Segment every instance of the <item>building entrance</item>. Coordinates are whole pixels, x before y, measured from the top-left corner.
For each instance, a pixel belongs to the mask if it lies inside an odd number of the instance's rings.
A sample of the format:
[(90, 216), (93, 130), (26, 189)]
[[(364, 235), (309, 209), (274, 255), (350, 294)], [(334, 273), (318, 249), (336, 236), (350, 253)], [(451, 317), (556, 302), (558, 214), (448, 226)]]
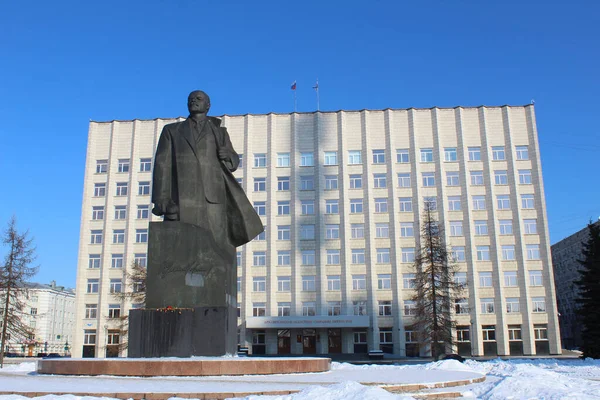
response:
[(303, 354), (316, 354), (316, 329), (303, 329), (302, 334)]
[(341, 329), (337, 328), (338, 329), (328, 329), (328, 352), (332, 354), (342, 353), (342, 336)]
[(277, 334), (278, 338), (278, 354), (290, 354), (291, 352), (291, 339), (290, 330), (278, 330)]

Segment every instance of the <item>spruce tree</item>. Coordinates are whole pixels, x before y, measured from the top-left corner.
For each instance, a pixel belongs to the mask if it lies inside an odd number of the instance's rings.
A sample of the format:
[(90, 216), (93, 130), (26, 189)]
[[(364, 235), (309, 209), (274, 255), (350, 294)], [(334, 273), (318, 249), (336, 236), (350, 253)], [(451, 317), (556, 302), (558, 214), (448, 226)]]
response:
[[(118, 293), (113, 293), (113, 296), (119, 300), (124, 306), (125, 300), (129, 301), (133, 304), (139, 304), (145, 307), (146, 295), (146, 285), (147, 269), (136, 262), (133, 262), (130, 270), (125, 273), (126, 281), (125, 290)], [(128, 339), (127, 341), (129, 323), (128, 314), (122, 313), (119, 318), (119, 325), (120, 335), (119, 352), (125, 351), (128, 347)]]
[(600, 359), (600, 223), (595, 223), (589, 222), (588, 227), (589, 237), (587, 241), (583, 243), (583, 259), (578, 260), (581, 265), (579, 280), (575, 282), (579, 288), (579, 295), (576, 301), (578, 305), (577, 312), (582, 325), (582, 357), (587, 357)]

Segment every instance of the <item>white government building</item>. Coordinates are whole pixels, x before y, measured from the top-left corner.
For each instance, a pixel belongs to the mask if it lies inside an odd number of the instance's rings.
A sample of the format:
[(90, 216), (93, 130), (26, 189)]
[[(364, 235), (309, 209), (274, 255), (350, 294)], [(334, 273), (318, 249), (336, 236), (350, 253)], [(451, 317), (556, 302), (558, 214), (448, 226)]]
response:
[[(414, 310), (412, 302), (413, 257), (417, 246), (424, 202), (434, 202), (461, 272), (456, 277), (468, 283), (467, 299), (456, 304), (458, 353), (470, 355), (560, 354), (561, 350), (534, 105), (518, 106), (399, 109), (226, 116), (221, 117), (243, 162), (235, 173), (265, 224), (266, 232), (238, 250), (239, 343), (255, 354), (300, 354), (363, 353), (377, 348), (399, 356), (425, 356), (425, 348), (420, 350), (411, 327)], [(152, 159), (163, 126), (185, 118), (124, 121), (90, 122), (84, 188), (77, 284), (77, 323), (72, 355), (76, 356), (126, 355), (108, 349), (123, 340), (119, 331), (119, 316), (140, 305), (122, 303), (110, 293), (125, 289), (125, 271), (135, 260), (145, 264), (149, 221), (159, 219), (151, 215), (150, 194)]]

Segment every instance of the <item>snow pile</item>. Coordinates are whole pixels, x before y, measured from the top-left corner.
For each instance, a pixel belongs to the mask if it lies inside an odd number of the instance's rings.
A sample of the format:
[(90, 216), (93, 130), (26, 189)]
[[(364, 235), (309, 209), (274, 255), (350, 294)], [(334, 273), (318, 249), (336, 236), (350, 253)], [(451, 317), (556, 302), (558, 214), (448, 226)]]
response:
[(24, 363), (16, 364), (5, 364), (1, 370), (1, 371), (6, 372), (4, 371), (17, 372), (32, 372), (36, 371), (36, 367), (37, 363), (35, 362), (22, 362)]
[(294, 394), (277, 396), (263, 396), (253, 395), (242, 398), (235, 398), (239, 400), (337, 400), (414, 400), (414, 397), (393, 394), (381, 388), (372, 386), (364, 386), (356, 382), (349, 381), (327, 386), (312, 386)]
[(455, 371), (463, 371), (481, 373), (483, 374), (483, 372), (474, 369), (468, 365), (460, 362), (456, 360), (450, 360), (444, 360), (430, 363), (422, 365), (423, 368), (428, 369), (448, 370)]

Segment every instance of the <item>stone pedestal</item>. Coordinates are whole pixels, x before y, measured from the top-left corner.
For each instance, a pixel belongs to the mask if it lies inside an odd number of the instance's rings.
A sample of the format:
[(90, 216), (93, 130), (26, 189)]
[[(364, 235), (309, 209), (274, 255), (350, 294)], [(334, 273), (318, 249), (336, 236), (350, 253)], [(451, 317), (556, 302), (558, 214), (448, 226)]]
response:
[(139, 309), (130, 310), (129, 319), (129, 330), (128, 357), (133, 358), (210, 356), (220, 356), (226, 354), (235, 354), (237, 347), (237, 313), (235, 307), (194, 307), (196, 308), (167, 310)]

